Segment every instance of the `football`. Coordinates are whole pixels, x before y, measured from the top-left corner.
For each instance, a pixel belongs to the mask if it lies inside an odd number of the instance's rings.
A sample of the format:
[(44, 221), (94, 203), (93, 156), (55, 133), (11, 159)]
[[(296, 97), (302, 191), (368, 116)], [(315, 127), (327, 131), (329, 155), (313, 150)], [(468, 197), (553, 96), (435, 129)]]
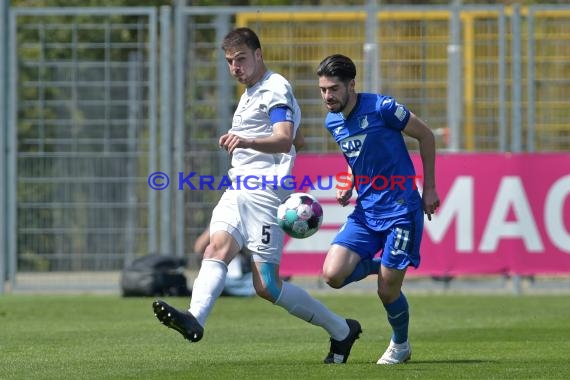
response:
[(306, 193), (293, 193), (282, 200), (277, 213), (277, 220), (279, 225), (285, 233), (292, 237), (301, 239), (309, 237), (316, 233), (320, 227), (323, 219), (323, 210), (318, 200), (314, 197)]

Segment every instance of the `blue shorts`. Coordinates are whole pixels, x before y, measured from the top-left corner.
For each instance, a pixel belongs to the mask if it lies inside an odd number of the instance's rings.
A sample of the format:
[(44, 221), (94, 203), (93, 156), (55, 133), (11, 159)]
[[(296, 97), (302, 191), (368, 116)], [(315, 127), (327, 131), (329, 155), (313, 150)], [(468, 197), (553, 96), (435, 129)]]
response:
[(332, 243), (343, 246), (355, 252), (363, 259), (373, 259), (381, 250), (381, 264), (387, 268), (403, 270), (410, 266), (418, 268), (420, 264), (420, 247), (423, 230), (424, 217), (422, 208), (417, 209), (405, 215), (382, 220), (382, 227), (376, 230), (368, 227), (362, 217), (353, 213), (349, 216), (346, 222), (340, 229)]

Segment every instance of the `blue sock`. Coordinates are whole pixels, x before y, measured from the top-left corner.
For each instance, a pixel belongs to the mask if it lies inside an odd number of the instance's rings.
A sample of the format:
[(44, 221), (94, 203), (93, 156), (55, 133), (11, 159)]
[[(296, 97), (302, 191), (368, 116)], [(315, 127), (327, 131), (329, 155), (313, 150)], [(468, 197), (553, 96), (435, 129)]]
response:
[(353, 271), (343, 282), (342, 287), (350, 283), (358, 281), (372, 274), (378, 274), (380, 266), (380, 259), (372, 259), (374, 260), (366, 259), (362, 259), (357, 265)]
[(384, 304), (384, 308), (386, 309), (389, 322), (393, 330), (392, 340), (397, 344), (403, 343), (408, 340), (409, 314), (409, 306), (406, 298), (402, 292), (399, 298), (395, 301), (389, 304)]

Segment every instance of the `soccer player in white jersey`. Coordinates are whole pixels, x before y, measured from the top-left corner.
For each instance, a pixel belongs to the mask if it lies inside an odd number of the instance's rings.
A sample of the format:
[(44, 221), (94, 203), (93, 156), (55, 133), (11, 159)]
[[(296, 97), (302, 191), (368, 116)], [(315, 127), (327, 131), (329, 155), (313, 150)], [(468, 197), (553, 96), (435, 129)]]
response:
[[(323, 59), (317, 70), (321, 95), (329, 112), (325, 120), (325, 126), (340, 147), (348, 164), (348, 171), (354, 178), (353, 185), (358, 195), (355, 208), (334, 239), (323, 264), (323, 277), (332, 288), (339, 288), (372, 274), (378, 274), (378, 293), (392, 329), (392, 337), (388, 348), (380, 358), (378, 364), (396, 364), (408, 361), (411, 357), (411, 349), (408, 339), (409, 311), (407, 299), (401, 289), (406, 271), (409, 266), (418, 267), (420, 263), (420, 246), (423, 228), (423, 213), (427, 215), (429, 220), (440, 204), (435, 185), (435, 143), (433, 133), (424, 122), (392, 97), (380, 94), (360, 93), (355, 92), (356, 68), (351, 59), (338, 53)], [(403, 133), (417, 140), (423, 165), (423, 192), (420, 196), (415, 184), (416, 174), (402, 134)], [(343, 207), (348, 204), (352, 194), (352, 189), (337, 190), (337, 200)], [(382, 251), (381, 260), (375, 259), (375, 253)]]
[(210, 242), (204, 253), (204, 258), (193, 288), (189, 311), (179, 311), (161, 300), (154, 301), (153, 306), (156, 317), (165, 325), (176, 330), (191, 342), (197, 342), (202, 338), (206, 321), (217, 299), (223, 290), (228, 264), (240, 251), (250, 254), (253, 260), (252, 271), (254, 285), (257, 295), (283, 308), (294, 316), (325, 329), (330, 336), (330, 348), (324, 363), (346, 363), (352, 347), (362, 330), (357, 320), (345, 319), (334, 313), (300, 287), (279, 278), (279, 270), (284, 236), (276, 221), (277, 209), (282, 199), (292, 191), (280, 188), (281, 178), (290, 176), (296, 152), (293, 142), (300, 123), (301, 113), (289, 82), (282, 76), (267, 69), (263, 59), (260, 42), (256, 34), (249, 28), (238, 28), (227, 34), (221, 44), (231, 75), (246, 87), (234, 114), (231, 129), (219, 139), (219, 145), (232, 155), (232, 168), (228, 172), (233, 184), (224, 193), (213, 211), (210, 226)]

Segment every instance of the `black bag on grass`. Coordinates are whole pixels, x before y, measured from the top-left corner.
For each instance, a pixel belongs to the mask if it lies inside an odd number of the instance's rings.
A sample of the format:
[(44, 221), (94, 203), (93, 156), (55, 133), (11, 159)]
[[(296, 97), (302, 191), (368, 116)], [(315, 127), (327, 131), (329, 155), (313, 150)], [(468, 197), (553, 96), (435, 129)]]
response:
[(192, 292), (188, 289), (186, 276), (184, 274), (184, 270), (186, 266), (186, 259), (164, 255), (148, 255), (132, 261), (132, 264), (124, 268), (121, 275), (121, 287), (122, 295), (126, 297), (135, 296), (190, 296)]

